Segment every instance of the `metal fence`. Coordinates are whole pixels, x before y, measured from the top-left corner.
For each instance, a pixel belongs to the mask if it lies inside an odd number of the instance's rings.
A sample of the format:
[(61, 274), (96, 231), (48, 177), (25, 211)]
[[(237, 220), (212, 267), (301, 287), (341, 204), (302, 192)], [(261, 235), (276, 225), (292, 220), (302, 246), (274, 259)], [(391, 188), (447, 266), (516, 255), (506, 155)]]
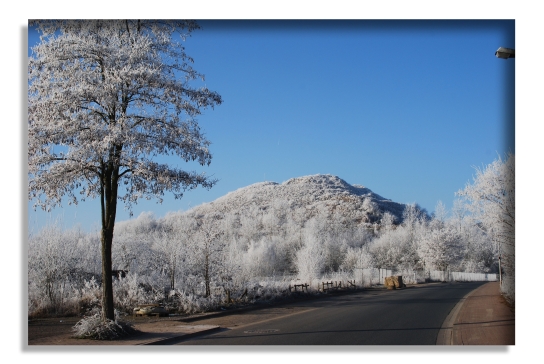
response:
[(376, 285), (383, 285), (385, 277), (393, 275), (399, 275), (403, 277), (403, 282), (406, 284), (415, 284), (429, 282), (446, 282), (461, 281), (465, 282), (474, 281), (498, 281), (498, 275), (494, 273), (472, 273), (464, 272), (438, 271), (408, 270), (382, 269), (375, 268), (355, 269), (355, 280), (364, 287), (370, 287)]
[(456, 281), (460, 282), (481, 281), (498, 281), (498, 274), (492, 273), (476, 273), (441, 271), (430, 271), (406, 269), (391, 269), (369, 268), (357, 268), (353, 271), (353, 275), (344, 273), (338, 273), (328, 274), (321, 277), (316, 277), (315, 282), (308, 282), (300, 280), (296, 274), (289, 274), (272, 277), (254, 277), (252, 281), (263, 283), (265, 282), (286, 281), (292, 284), (297, 284), (308, 283), (312, 287), (323, 280), (340, 280), (347, 284), (347, 280), (355, 279), (355, 285), (365, 287), (370, 287), (378, 285), (383, 285), (385, 277), (396, 275), (400, 275), (403, 279), (403, 283), (408, 284), (419, 284), (427, 282), (452, 282)]
[(498, 274), (494, 273), (477, 273), (455, 272), (451, 272), (451, 279), (455, 281), (498, 281)]
[(466, 282), (471, 281), (497, 281), (498, 279), (497, 274), (493, 273), (476, 273), (462, 272), (440, 271), (429, 271), (429, 280), (432, 281), (450, 282), (453, 281), (462, 281)]
[[(360, 278), (356, 276), (355, 279), (361, 283), (363, 287), (369, 287), (374, 285), (383, 284), (385, 277), (393, 275), (393, 270), (389, 269), (368, 268), (364, 268), (359, 270), (360, 274), (361, 274)], [(357, 270), (355, 270), (355, 275), (357, 275)]]

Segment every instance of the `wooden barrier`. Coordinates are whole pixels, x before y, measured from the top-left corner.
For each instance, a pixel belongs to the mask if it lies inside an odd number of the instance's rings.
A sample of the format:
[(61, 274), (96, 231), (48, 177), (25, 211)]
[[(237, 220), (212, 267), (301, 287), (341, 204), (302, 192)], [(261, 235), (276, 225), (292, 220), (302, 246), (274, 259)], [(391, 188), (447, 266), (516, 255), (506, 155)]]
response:
[(296, 284), (292, 286), (290, 284), (289, 287), (289, 292), (292, 292), (292, 289), (294, 289), (294, 292), (297, 292), (297, 289), (300, 288), (300, 292), (303, 292), (305, 288), (307, 293), (308, 291), (308, 284)]
[[(337, 281), (321, 282), (318, 286), (318, 291), (325, 292), (332, 290), (337, 291), (335, 290), (348, 289), (356, 289), (355, 280), (347, 280), (347, 285), (343, 285), (343, 281)], [(308, 291), (309, 284), (305, 283), (306, 284), (301, 284), (289, 285), (289, 292), (304, 292), (304, 290)]]
[(318, 285), (318, 290), (324, 292), (326, 292), (330, 290), (335, 290), (352, 288), (356, 288), (355, 281), (356, 280), (350, 281), (348, 279), (348, 286), (344, 286), (342, 285), (342, 281), (338, 281), (322, 282), (321, 285)]

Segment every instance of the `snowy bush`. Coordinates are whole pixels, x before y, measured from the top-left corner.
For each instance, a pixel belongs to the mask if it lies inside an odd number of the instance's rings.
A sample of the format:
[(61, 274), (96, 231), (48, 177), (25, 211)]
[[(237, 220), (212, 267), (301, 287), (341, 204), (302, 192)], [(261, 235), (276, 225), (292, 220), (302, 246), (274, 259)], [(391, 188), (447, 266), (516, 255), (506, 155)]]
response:
[(69, 230), (63, 230), (57, 222), (44, 228), (36, 234), (29, 237), (28, 265), (28, 316), (45, 315), (75, 315), (78, 311), (77, 292), (83, 287), (85, 280), (91, 278), (94, 273), (87, 271), (93, 264), (88, 264), (94, 255), (86, 253), (91, 249), (92, 240), (77, 228)]
[(344, 257), (344, 259), (340, 267), (342, 271), (352, 272), (352, 275), (356, 269), (361, 269), (368, 268), (372, 266), (372, 256), (367, 247), (361, 248), (348, 248)]
[(296, 252), (295, 263), (298, 276), (302, 281), (310, 282), (320, 276), (324, 268), (326, 256), (325, 255), (326, 253), (323, 246), (317, 237), (310, 235), (305, 235), (305, 243), (301, 249)]
[(79, 299), (79, 314), (87, 314), (100, 305), (101, 293), (100, 287), (93, 276), (90, 281), (85, 281), (83, 287), (78, 291)]
[(220, 296), (211, 295), (207, 297), (179, 290), (175, 290), (170, 302), (173, 307), (180, 313), (185, 314), (193, 314), (195, 313), (211, 311), (220, 307), (224, 302)]
[(156, 303), (156, 302), (164, 299), (164, 289), (155, 289), (147, 290), (145, 289), (146, 285), (139, 275), (133, 273), (129, 273), (123, 278), (116, 279), (113, 281), (114, 289), (114, 302), (116, 309), (128, 313), (132, 313), (133, 309), (140, 304)]
[(78, 321), (73, 327), (74, 337), (81, 339), (110, 340), (118, 339), (130, 335), (134, 334), (138, 331), (131, 324), (120, 320), (117, 310), (115, 312), (115, 320), (103, 319), (99, 309), (95, 309), (91, 314)]

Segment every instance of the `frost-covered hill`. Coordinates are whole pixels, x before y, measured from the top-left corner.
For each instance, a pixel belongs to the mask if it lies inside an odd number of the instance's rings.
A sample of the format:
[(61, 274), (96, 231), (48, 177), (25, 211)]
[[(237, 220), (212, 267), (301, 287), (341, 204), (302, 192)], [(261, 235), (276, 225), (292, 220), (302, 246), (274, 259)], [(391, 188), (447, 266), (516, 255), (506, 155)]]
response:
[(397, 223), (401, 221), (405, 205), (388, 200), (365, 187), (360, 185), (352, 185), (336, 176), (319, 174), (289, 179), (283, 183), (267, 182), (257, 183), (234, 191), (212, 202), (195, 207), (190, 211), (198, 215), (217, 212), (245, 215), (259, 211), (279, 210), (304, 211), (307, 219), (320, 214), (335, 215), (356, 223), (372, 223), (380, 221), (384, 213), (388, 212), (395, 216)]

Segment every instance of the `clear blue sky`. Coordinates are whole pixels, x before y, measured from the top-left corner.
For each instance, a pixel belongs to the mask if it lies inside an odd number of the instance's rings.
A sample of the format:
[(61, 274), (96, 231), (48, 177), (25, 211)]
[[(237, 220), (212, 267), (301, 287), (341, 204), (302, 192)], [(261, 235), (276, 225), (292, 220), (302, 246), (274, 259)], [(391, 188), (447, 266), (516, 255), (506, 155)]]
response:
[[(153, 201), (141, 201), (134, 209), (135, 218), (143, 211), (153, 211), (157, 217), (211, 201), (231, 191), (262, 181), (282, 182), (294, 177), (320, 173), (337, 175), (352, 184), (362, 184), (380, 195), (401, 203), (417, 202), (431, 213), (439, 200), (451, 209), (456, 192), (472, 179), (475, 166), (483, 166), (509, 151), (514, 152), (514, 59), (497, 59), (493, 54), (499, 46), (515, 48), (514, 21), (369, 21), (346, 21), (198, 21), (202, 28), (186, 41), (186, 52), (195, 59), (194, 68), (206, 76), (206, 85), (222, 95), (224, 103), (213, 110), (206, 110), (199, 120), (212, 145), (213, 160), (209, 167), (187, 164), (189, 170), (205, 171), (220, 180), (210, 191), (199, 189), (187, 192), (182, 200), (175, 200), (167, 193), (162, 206)], [(28, 226), (32, 232), (60, 214), (66, 227), (79, 224), (86, 230), (99, 227), (99, 201), (82, 202), (78, 207), (55, 208), (52, 213), (34, 212), (29, 201)], [(128, 220), (129, 214), (119, 205), (117, 221)], [(29, 47), (38, 41), (37, 33), (29, 29)]]

